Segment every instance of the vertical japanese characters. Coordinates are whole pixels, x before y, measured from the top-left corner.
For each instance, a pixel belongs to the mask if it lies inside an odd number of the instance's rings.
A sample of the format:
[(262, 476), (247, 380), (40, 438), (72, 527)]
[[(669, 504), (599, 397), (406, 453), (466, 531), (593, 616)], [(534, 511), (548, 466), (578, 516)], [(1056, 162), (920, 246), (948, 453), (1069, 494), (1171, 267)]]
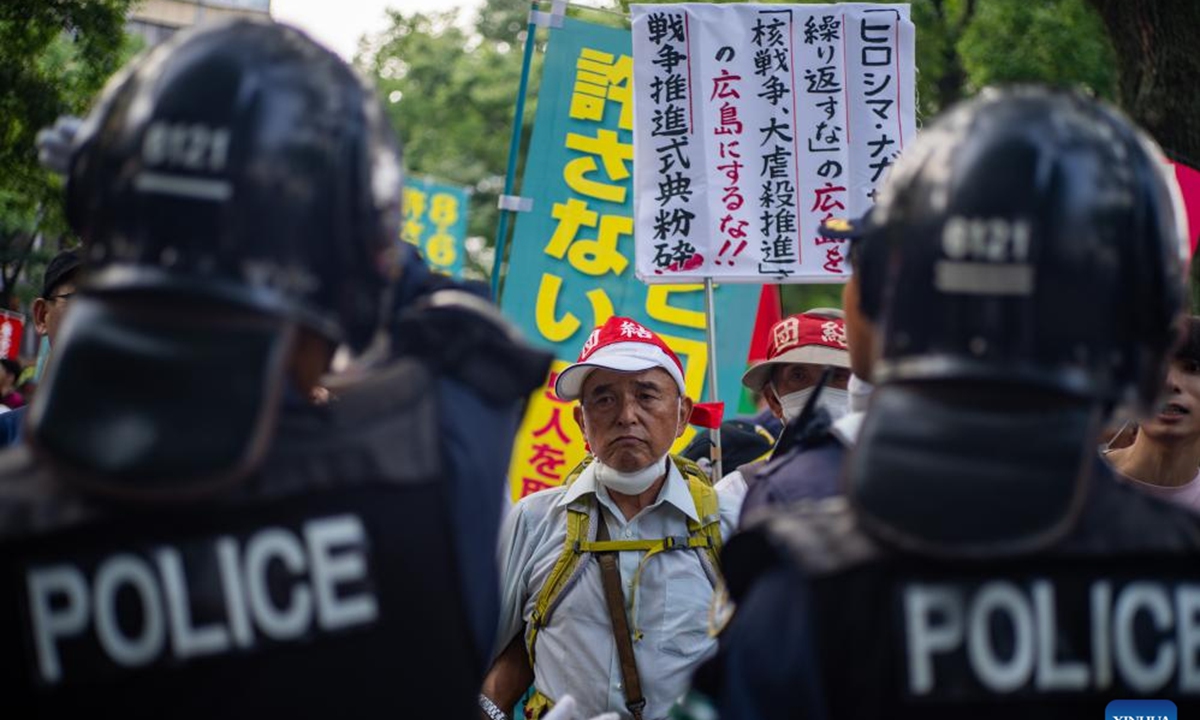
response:
[(759, 155), (759, 229), (761, 254), (758, 275), (778, 281), (796, 273), (800, 258), (797, 246), (797, 159), (794, 122), (797, 116), (794, 77), (793, 10), (757, 10), (752, 29), (751, 45), (754, 49), (754, 72), (758, 78), (757, 97), (762, 101), (763, 119), (757, 126)]
[(633, 5), (635, 125), (635, 215), (636, 273), (648, 284), (709, 277), (734, 282), (837, 282), (846, 279), (845, 241), (820, 238), (819, 223), (832, 217), (858, 217), (874, 202), (874, 190), (914, 129), (913, 31), (907, 4), (788, 5), (687, 5)]
[(860, 213), (874, 203), (877, 186), (904, 147), (906, 141), (915, 134), (911, 91), (913, 67), (906, 59), (912, 55), (912, 37), (895, 9), (879, 8), (858, 13), (850, 18), (846, 30), (853, 40), (853, 50), (848, 57), (850, 96), (850, 116), (854, 119), (852, 131), (861, 138), (864, 148), (864, 160), (855, 166), (851, 175), (850, 211)]
[[(629, 263), (620, 249), (620, 239), (632, 235), (633, 221), (626, 210), (634, 151), (629, 136), (633, 122), (631, 96), (632, 58), (584, 46), (576, 56), (568, 115), (588, 130), (567, 132), (563, 144), (571, 153), (561, 172), (569, 195), (552, 203), (553, 232), (542, 251), (544, 255), (566, 264), (574, 272), (592, 278), (622, 275)], [(582, 457), (582, 437), (571, 416), (571, 404), (553, 395), (554, 375), (531, 407), (514, 449), (512, 475), (518, 497), (562, 483), (565, 475)], [(573, 313), (560, 314), (555, 310), (564, 284), (562, 275), (550, 270), (542, 274), (536, 309), (536, 326), (541, 337), (558, 342), (576, 335), (583, 325)], [(614, 314), (613, 302), (605, 288), (597, 284), (586, 291), (595, 324), (601, 324)], [(609, 103), (618, 105), (616, 128), (605, 122)]]
[[(551, 215), (555, 223), (553, 233), (543, 249), (545, 255), (558, 261), (565, 261), (573, 270), (593, 278), (622, 275), (629, 262), (619, 248), (620, 238), (632, 235), (633, 221), (627, 212), (610, 210), (625, 205), (628, 198), (633, 149), (627, 133), (633, 128), (629, 82), (632, 74), (632, 59), (626, 55), (620, 56), (586, 47), (577, 54), (575, 80), (571, 93), (569, 118), (586, 123), (589, 130), (584, 132), (567, 132), (563, 145), (575, 153), (562, 169), (562, 177), (571, 196), (553, 203)], [(553, 271), (542, 274), (538, 292), (536, 323), (539, 333), (552, 342), (564, 341), (581, 329), (580, 319), (569, 312), (560, 317), (555, 309), (563, 289), (563, 277)], [(598, 284), (585, 292), (596, 324), (601, 324), (614, 314), (613, 303), (605, 289)], [(604, 126), (605, 109), (609, 101), (620, 105), (617, 129)]]
[[(557, 397), (552, 390), (557, 373), (554, 373), (541, 395), (537, 420), (529, 430), (528, 443), (518, 443), (517, 450), (525, 456), (513, 459), (522, 461), (520, 465), (521, 471), (516, 479), (520, 482), (518, 497), (522, 497), (536, 491), (561, 484), (567, 471), (578, 462), (578, 457), (571, 457), (568, 465), (568, 453), (579, 438), (580, 434), (571, 416), (573, 402), (564, 401)], [(568, 428), (573, 432), (568, 435)]]
[(822, 221), (835, 217), (843, 217), (847, 214), (845, 173), (849, 162), (847, 139), (847, 118), (844, 53), (843, 15), (821, 11), (803, 15), (801, 35), (801, 62), (804, 67), (801, 104), (806, 158), (814, 172), (806, 173), (801, 195), (802, 210), (805, 215), (804, 245), (815, 254), (822, 270), (834, 276), (845, 274), (843, 241), (821, 238), (816, 231)]
[(402, 228), (402, 240), (416, 246), (426, 262), (433, 271), (457, 277), (462, 275), (467, 224), (467, 191), (463, 188), (440, 184), (420, 179), (406, 180), (403, 191), (404, 222)]
[(655, 73), (650, 82), (649, 97), (653, 105), (650, 111), (650, 136), (656, 162), (654, 170), (656, 188), (651, 199), (653, 219), (653, 265), (655, 274), (691, 270), (701, 267), (704, 260), (691, 240), (697, 215), (694, 209), (696, 191), (693, 185), (693, 109), (687, 19), (683, 12), (652, 12), (647, 21), (647, 38), (655, 54), (650, 60)]
[(720, 247), (713, 260), (715, 265), (728, 264), (733, 267), (749, 243), (750, 233), (750, 221), (743, 209), (746, 204), (745, 195), (749, 180), (742, 177), (747, 168), (742, 160), (745, 126), (741, 119), (740, 109), (742, 94), (745, 90), (745, 78), (734, 66), (737, 55), (736, 48), (727, 45), (717, 49), (713, 59), (719, 64), (718, 74), (711, 79), (711, 90), (708, 98), (711, 129), (710, 141), (716, 144), (717, 170), (724, 183), (720, 190), (720, 201), (715, 232)]

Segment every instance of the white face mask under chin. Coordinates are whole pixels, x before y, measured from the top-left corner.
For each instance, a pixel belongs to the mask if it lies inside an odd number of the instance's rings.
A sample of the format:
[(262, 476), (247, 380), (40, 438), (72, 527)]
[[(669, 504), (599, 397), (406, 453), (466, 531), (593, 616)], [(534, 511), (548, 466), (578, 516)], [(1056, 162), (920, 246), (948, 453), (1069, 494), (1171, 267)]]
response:
[[(838, 420), (848, 412), (849, 393), (843, 389), (824, 387), (821, 392), (817, 402), (817, 407), (824, 407), (829, 413), (833, 421)], [(814, 391), (816, 387), (810, 387), (778, 397), (782, 408), (785, 423), (790, 423), (798, 417)]]
[(657, 479), (665, 474), (666, 470), (665, 464), (666, 456), (664, 455), (645, 467), (631, 472), (623, 472), (606, 465), (597, 458), (595, 462), (595, 481), (609, 490), (628, 495), (638, 495), (646, 491)]

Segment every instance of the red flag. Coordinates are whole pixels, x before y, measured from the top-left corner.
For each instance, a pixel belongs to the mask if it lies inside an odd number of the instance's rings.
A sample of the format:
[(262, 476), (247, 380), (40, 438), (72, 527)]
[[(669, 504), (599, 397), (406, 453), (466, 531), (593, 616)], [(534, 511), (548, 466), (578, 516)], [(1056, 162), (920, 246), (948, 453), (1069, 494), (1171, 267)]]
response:
[(1200, 172), (1195, 169), (1181, 163), (1172, 163), (1186, 209), (1189, 242), (1191, 251), (1195, 252), (1197, 245), (1197, 239), (1200, 234)]
[(24, 331), (25, 319), (23, 315), (11, 311), (0, 310), (0, 357), (5, 357), (11, 359), (18, 359), (21, 341)]
[(710, 402), (708, 403), (694, 403), (692, 411), (689, 420), (689, 424), (710, 429), (715, 429), (719, 427), (723, 419), (724, 407), (724, 402)]
[(747, 364), (767, 359), (770, 328), (782, 319), (782, 312), (780, 292), (778, 284), (763, 284), (747, 359)]

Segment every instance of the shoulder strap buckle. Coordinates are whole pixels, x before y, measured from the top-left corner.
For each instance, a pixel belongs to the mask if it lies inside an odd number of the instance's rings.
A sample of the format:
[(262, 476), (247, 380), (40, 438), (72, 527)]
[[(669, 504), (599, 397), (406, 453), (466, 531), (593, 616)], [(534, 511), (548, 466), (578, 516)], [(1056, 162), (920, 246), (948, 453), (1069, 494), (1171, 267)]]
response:
[(643, 698), (639, 698), (638, 700), (626, 703), (626, 707), (634, 718), (640, 720), (643, 716), (643, 712), (647, 701)]
[(663, 550), (683, 550), (689, 548), (689, 538), (686, 536), (667, 536), (663, 538)]

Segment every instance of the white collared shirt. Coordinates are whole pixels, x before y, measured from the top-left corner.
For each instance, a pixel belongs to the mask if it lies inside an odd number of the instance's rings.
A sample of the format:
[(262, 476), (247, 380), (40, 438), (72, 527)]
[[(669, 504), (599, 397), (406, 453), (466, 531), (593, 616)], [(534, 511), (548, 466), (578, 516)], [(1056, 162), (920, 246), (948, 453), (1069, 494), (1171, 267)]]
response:
[[(522, 499), (508, 516), (501, 533), (500, 556), (503, 587), (499, 646), (502, 650), (529, 621), (541, 589), (564, 548), (568, 506), (588, 511), (593, 497), (600, 501), (612, 540), (659, 539), (668, 536), (687, 536), (687, 519), (699, 520), (686, 480), (671, 462), (668, 477), (656, 501), (627, 522), (604, 487), (596, 485), (593, 463), (571, 485), (537, 492)], [(621, 551), (619, 564), (631, 628), (644, 634), (634, 645), (643, 694), (648, 701), (643, 716), (649, 720), (666, 717), (673, 702), (686, 691), (693, 670), (715, 650), (715, 639), (709, 635), (709, 609), (713, 588), (696, 551), (658, 552), (643, 567), (636, 594), (636, 609), (629, 609), (633, 596), (630, 585), (644, 551)], [(599, 565), (589, 555), (578, 581), (563, 591), (548, 625), (539, 630), (535, 652), (535, 686), (552, 700), (569, 693), (577, 700), (579, 717), (590, 717), (613, 710), (627, 717), (621, 670), (602, 585)], [(727, 538), (736, 524), (738, 503), (718, 492), (722, 537)]]

